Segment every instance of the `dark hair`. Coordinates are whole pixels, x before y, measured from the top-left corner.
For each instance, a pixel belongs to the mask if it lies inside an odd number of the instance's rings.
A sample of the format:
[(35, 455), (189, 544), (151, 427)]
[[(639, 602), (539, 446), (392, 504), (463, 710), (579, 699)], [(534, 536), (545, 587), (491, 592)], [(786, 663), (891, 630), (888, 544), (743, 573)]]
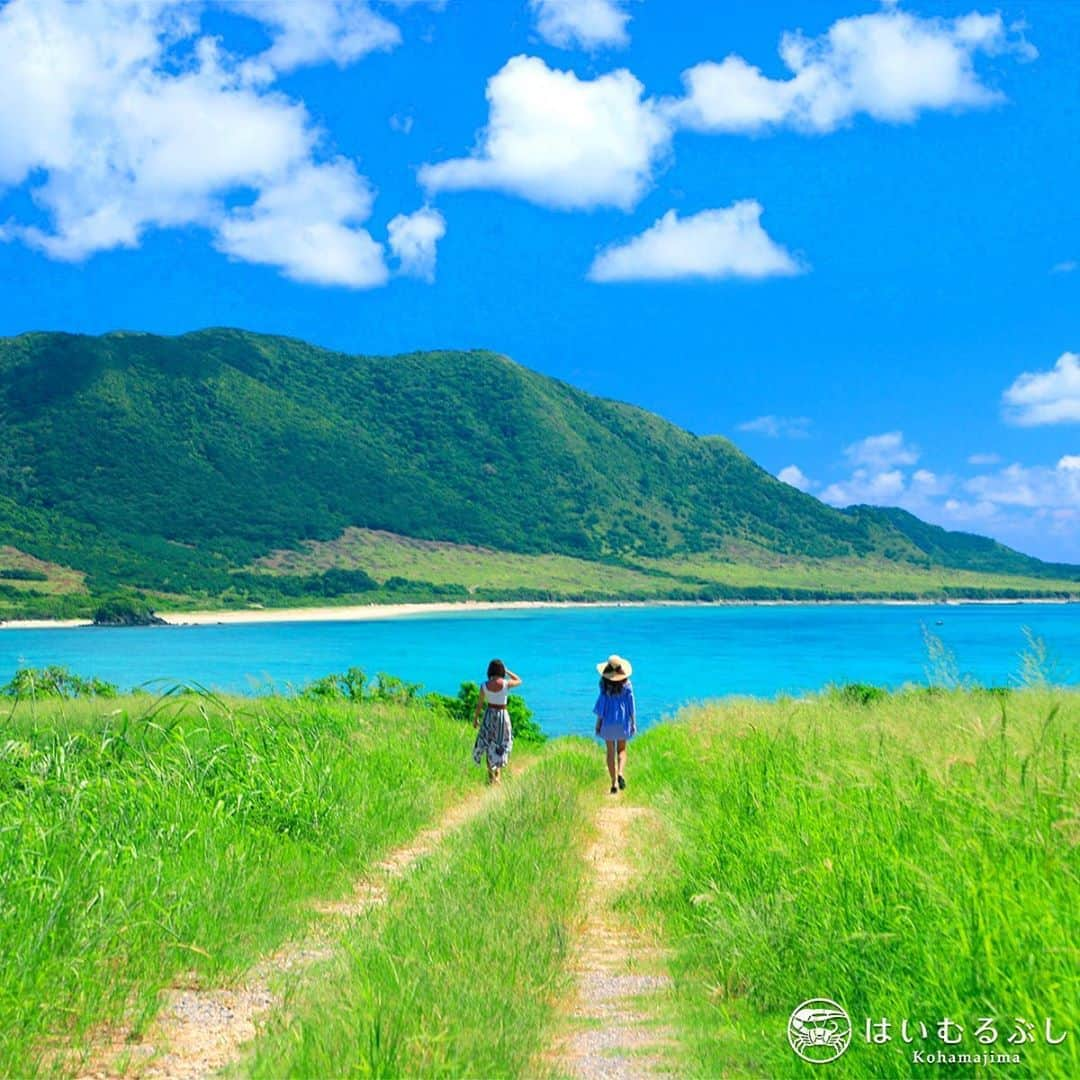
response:
[(491, 660), (487, 669), (487, 676), (489, 679), (497, 677), (505, 677), (506, 673), (506, 667), (502, 660), (496, 658)]
[(624, 688), (629, 687), (629, 679), (616, 680), (612, 680), (605, 677), (601, 677), (599, 685), (602, 693), (609, 695), (617, 695), (622, 693)]

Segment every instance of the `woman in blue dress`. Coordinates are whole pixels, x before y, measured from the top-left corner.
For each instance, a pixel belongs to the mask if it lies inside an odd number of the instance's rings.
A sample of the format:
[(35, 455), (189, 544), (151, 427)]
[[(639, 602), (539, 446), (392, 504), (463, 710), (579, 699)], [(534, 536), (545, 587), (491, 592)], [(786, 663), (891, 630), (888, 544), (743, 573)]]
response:
[(628, 660), (614, 654), (596, 667), (600, 677), (600, 692), (593, 711), (596, 716), (595, 734), (605, 740), (608, 770), (611, 782), (610, 794), (614, 795), (625, 788), (626, 743), (636, 732), (635, 704), (630, 678), (632, 667)]

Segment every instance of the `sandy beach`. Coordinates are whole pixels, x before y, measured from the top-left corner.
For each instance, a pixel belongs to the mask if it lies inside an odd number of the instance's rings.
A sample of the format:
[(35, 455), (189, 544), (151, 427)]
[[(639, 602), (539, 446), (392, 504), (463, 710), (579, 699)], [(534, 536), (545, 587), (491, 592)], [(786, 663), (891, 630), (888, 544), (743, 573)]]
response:
[[(459, 613), (528, 608), (599, 606), (594, 604), (526, 601), (514, 602), (449, 602), (312, 607), (176, 612), (155, 612), (169, 626), (196, 626), (270, 623), (367, 621), (415, 615), (446, 613)], [(0, 622), (0, 629), (63, 629), (93, 626), (90, 619), (55, 620), (33, 619)], [(642, 606), (636, 602), (614, 602), (603, 606)]]
[[(480, 613), (498, 610), (595, 606), (591, 604), (525, 601), (509, 602), (484, 601), (356, 605), (336, 607), (315, 607), (259, 609), (224, 611), (161, 613), (160, 617), (172, 625), (215, 625), (249, 623), (366, 621), (420, 615), (451, 613)], [(632, 606), (627, 604), (612, 604), (602, 606)]]
[[(851, 600), (746, 600), (690, 601), (668, 600), (558, 601), (475, 601), (363, 605), (178, 612), (156, 612), (169, 626), (194, 626), (305, 622), (337, 622), (366, 621), (437, 614), (464, 614), (511, 610), (591, 608), (684, 607), (867, 605), (945, 607), (975, 604), (983, 605), (1066, 604), (1078, 601), (1056, 598), (1028, 598), (912, 600), (883, 598)], [(34, 619), (0, 622), (0, 629), (66, 629), (93, 626), (90, 619), (57, 620)]]
[[(499, 610), (600, 607), (687, 606), (698, 602), (658, 601), (565, 602), (555, 601), (466, 601), (462, 602), (447, 602), (363, 605), (177, 612), (155, 612), (169, 626), (190, 626), (306, 622), (334, 622), (367, 621), (418, 615), (481, 613)], [(62, 629), (93, 626), (90, 619), (59, 620), (34, 619), (0, 622), (0, 629)]]

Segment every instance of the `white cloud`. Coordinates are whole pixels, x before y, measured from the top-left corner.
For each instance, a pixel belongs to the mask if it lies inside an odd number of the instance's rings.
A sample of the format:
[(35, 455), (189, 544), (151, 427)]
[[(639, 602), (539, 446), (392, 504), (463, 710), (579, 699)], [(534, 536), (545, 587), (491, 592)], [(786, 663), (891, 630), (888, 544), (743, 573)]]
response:
[(837, 506), (844, 506), (854, 504), (876, 504), (899, 505), (901, 497), (906, 489), (904, 474), (900, 469), (889, 469), (876, 472), (865, 468), (856, 468), (847, 481), (830, 485), (821, 493), (822, 500)]
[(263, 84), (276, 70), (324, 60), (345, 63), (362, 54), (373, 40), (363, 28), (374, 26), (369, 5), (350, 0), (319, 0), (303, 5), (274, 0), (242, 7), (245, 14), (264, 22), (275, 34), (270, 48), (258, 58), (259, 80), (253, 79), (251, 64), (226, 52), (219, 41), (200, 33), (201, 5), (158, 0), (13, 0), (0, 9), (0, 188), (26, 183), (42, 218), (6, 223), (7, 239), (19, 238), (57, 259), (80, 260), (101, 250), (138, 246), (148, 229), (196, 225), (210, 231), (216, 246), (236, 258), (273, 265), (297, 280), (364, 288), (387, 280), (381, 247), (361, 225), (371, 211), (371, 185), (344, 159), (325, 159), (324, 136), (302, 104)]
[(703, 132), (750, 133), (785, 126), (808, 132), (830, 132), (861, 114), (892, 123), (912, 122), (923, 110), (959, 109), (989, 106), (1004, 100), (1001, 93), (982, 82), (974, 67), (978, 53), (992, 56), (1010, 52), (1028, 60), (1038, 54), (1015, 29), (1006, 27), (1000, 15), (967, 14), (953, 19), (923, 18), (891, 7), (878, 13), (839, 19), (821, 36), (808, 38), (799, 31), (782, 35), (779, 52), (792, 77), (774, 80), (737, 55), (698, 64), (683, 73), (685, 96), (665, 103), (666, 111), (678, 125)]
[[(403, 38), (398, 26), (374, 9), (373, 0), (209, 0), (263, 25), (271, 34), (271, 44), (265, 51), (246, 60), (240, 69), (245, 80), (257, 83), (269, 82), (277, 75), (300, 67), (330, 62), (342, 68), (373, 52), (393, 50)], [(445, 0), (383, 0), (383, 4), (402, 9), (423, 4), (439, 10), (445, 5)]]
[(1080, 355), (1065, 351), (1050, 371), (1021, 374), (1003, 393), (1004, 414), (1007, 422), (1021, 426), (1037, 426), (1080, 421)]
[(967, 530), (991, 536), (1018, 549), (1049, 559), (1080, 562), (1080, 454), (1063, 455), (1054, 466), (1026, 466), (1015, 463), (1001, 469), (960, 480), (953, 475), (941, 475), (920, 467), (909, 474), (903, 467), (856, 467), (848, 479), (828, 485), (819, 495), (822, 500), (838, 507), (859, 504), (898, 506), (945, 528)]
[(871, 470), (881, 471), (897, 465), (910, 465), (916, 463), (920, 457), (918, 449), (905, 443), (902, 432), (894, 431), (865, 438), (845, 448), (844, 454), (854, 465), (867, 467)]
[[(675, 128), (750, 134), (782, 125), (813, 132), (830, 132), (862, 112), (885, 122), (910, 122), (926, 109), (955, 109), (985, 106), (1004, 100), (1002, 94), (984, 83), (975, 69), (976, 56), (1009, 53), (1028, 59), (1036, 55), (1017, 24), (1006, 26), (1000, 15), (974, 13), (950, 19), (918, 17), (889, 6), (879, 13), (838, 20), (821, 36), (807, 39), (801, 32), (784, 34), (780, 52), (793, 76), (774, 80), (738, 56), (699, 64), (684, 72), (685, 96), (661, 101), (643, 97), (643, 85), (626, 69), (587, 80), (570, 71), (553, 70), (537, 57), (516, 56), (488, 81), (489, 116), (470, 155), (422, 166), (418, 176), (429, 194), (450, 190), (500, 190), (555, 209), (633, 208), (649, 187), (658, 164), (667, 156)], [(552, 41), (584, 40), (566, 29), (568, 13), (609, 11), (625, 17), (620, 0), (529, 0), (539, 19), (565, 19), (550, 25)]]
[(430, 283), (435, 280), (436, 250), (438, 241), (446, 234), (446, 221), (440, 212), (425, 206), (410, 215), (399, 214), (388, 223), (389, 247), (399, 262), (399, 269), (402, 274), (419, 278)]
[(725, 209), (706, 210), (681, 220), (672, 209), (644, 232), (629, 240), (609, 247), (598, 254), (588, 272), (589, 279), (598, 282), (700, 278), (714, 280), (733, 277), (757, 279), (774, 276), (789, 276), (803, 272), (804, 268), (781, 246), (775, 243), (760, 225), (761, 205), (753, 200), (742, 200)]
[(535, 13), (537, 31), (546, 42), (561, 48), (571, 48), (577, 46), (590, 50), (605, 46), (612, 47), (625, 47), (629, 41), (626, 25), (631, 16), (623, 9), (625, 0), (529, 0), (529, 7)]
[(800, 439), (808, 437), (811, 420), (807, 417), (786, 417), (767, 414), (737, 425), (737, 430), (766, 435), (771, 438), (787, 437)]
[(1001, 520), (1001, 516), (998, 508), (994, 503), (987, 501), (967, 501), (955, 498), (949, 498), (943, 502), (942, 507), (943, 516), (947, 518), (950, 523), (974, 528), (990, 525)]
[(268, 185), (252, 206), (236, 210), (221, 223), (216, 244), (225, 253), (245, 261), (274, 265), (294, 280), (323, 285), (335, 284), (364, 289), (384, 284), (389, 276), (383, 257), (383, 248), (365, 230), (351, 227), (369, 217), (374, 196), (366, 180), (343, 158), (325, 165), (307, 164), (279, 183)]
[(970, 464), (980, 466), (994, 465), (1000, 463), (1001, 457), (998, 453), (974, 453), (968, 456), (967, 461)]
[(1042, 466), (1026, 467), (1017, 463), (1013, 463), (995, 473), (971, 478), (964, 485), (965, 489), (983, 501), (1000, 506), (1014, 506), (1032, 509), (1080, 511), (1080, 455), (1064, 455), (1054, 467)]
[(271, 30), (272, 43), (266, 51), (246, 62), (243, 68), (245, 77), (260, 82), (271, 80), (276, 73), (287, 72), (303, 66), (329, 61), (343, 67), (374, 51), (385, 51), (396, 47), (401, 41), (400, 31), (395, 24), (375, 12), (365, 0), (226, 0), (226, 5), (237, 14), (256, 20)]
[(765, 77), (759, 70), (733, 54), (720, 63), (708, 61), (694, 66), (683, 73), (685, 97), (665, 104), (675, 124), (698, 131), (739, 133), (752, 132), (769, 125), (779, 125), (785, 121), (792, 107), (793, 94), (786, 83)]
[[(827, 485), (818, 496), (827, 503), (840, 507), (863, 504), (900, 507), (929, 522), (951, 529), (959, 529), (991, 536), (1020, 550), (1053, 560), (1080, 563), (1080, 453), (1062, 455), (1054, 466), (1025, 466), (1018, 463), (965, 478), (935, 472), (925, 467), (911, 468), (921, 455), (918, 450), (906, 444), (901, 431), (866, 438), (846, 448), (845, 455), (852, 467), (848, 478)], [(968, 461), (975, 464), (1001, 460), (995, 454), (972, 454)]]
[(953, 487), (953, 478), (949, 476), (942, 476), (926, 469), (918, 469), (912, 474), (909, 485), (909, 494), (914, 498), (920, 500), (946, 494)]
[[(262, 96), (239, 83), (223, 67), (212, 41), (198, 42), (188, 67), (174, 74), (163, 71), (169, 27), (164, 14), (122, 3), (71, 5), (49, 0), (33, 5), (17, 0), (0, 13), (0, 65), (7, 75), (0, 86), (0, 178), (15, 184), (41, 169), (45, 181), (32, 190), (35, 201), (52, 221), (52, 230), (34, 226), (21, 231), (24, 238), (57, 258), (78, 259), (101, 249), (136, 246), (144, 229), (192, 223), (211, 226), (221, 214), (221, 195), (234, 187), (259, 187), (308, 158), (316, 140), (305, 109), (280, 97)], [(160, 18), (141, 17), (146, 10)]]
[(927, 519), (946, 528), (962, 530), (990, 536), (1015, 549), (1047, 560), (1080, 563), (1080, 545), (1076, 542), (1080, 532), (1080, 510), (1069, 507), (1019, 508), (979, 498), (969, 499), (950, 498), (927, 514)]
[(831, 484), (822, 492), (821, 499), (834, 505), (844, 506), (856, 503), (899, 506), (920, 514), (929, 507), (933, 499), (949, 492), (955, 484), (954, 476), (938, 474), (926, 468), (919, 468), (908, 474), (904, 467), (913, 465), (920, 459), (920, 450), (906, 442), (901, 431), (892, 431), (864, 438), (846, 447), (844, 453), (853, 471), (846, 480)]
[(501, 190), (559, 210), (612, 206), (625, 209), (633, 207), (651, 183), (653, 169), (669, 148), (670, 130), (651, 101), (642, 100), (642, 86), (629, 71), (619, 70), (592, 80), (581, 80), (572, 72), (549, 69), (541, 59), (521, 55), (513, 58), (488, 82), (489, 119), (471, 156), (422, 166), (418, 179), (429, 192), (472, 189)]
[(829, 485), (821, 494), (823, 501), (839, 506), (862, 504), (898, 506), (920, 515), (924, 514), (932, 505), (932, 500), (952, 490), (955, 480), (953, 476), (936, 474), (926, 469), (919, 469), (909, 476), (900, 468), (878, 469), (858, 466), (847, 480)]
[(1005, 543), (1048, 559), (1080, 563), (1080, 455), (1063, 455), (1054, 466), (1026, 466), (1014, 463), (996, 472), (971, 478), (963, 484), (969, 498), (947, 499), (937, 515), (941, 524), (959, 526), (989, 533)]
[(777, 479), (794, 487), (801, 491), (806, 492), (812, 489), (815, 485), (814, 481), (807, 477), (797, 465), (792, 464), (780, 470), (777, 474)]
[(1070, 273), (1076, 270), (1080, 264), (1075, 260), (1070, 259), (1059, 262), (1052, 266), (1051, 273)]

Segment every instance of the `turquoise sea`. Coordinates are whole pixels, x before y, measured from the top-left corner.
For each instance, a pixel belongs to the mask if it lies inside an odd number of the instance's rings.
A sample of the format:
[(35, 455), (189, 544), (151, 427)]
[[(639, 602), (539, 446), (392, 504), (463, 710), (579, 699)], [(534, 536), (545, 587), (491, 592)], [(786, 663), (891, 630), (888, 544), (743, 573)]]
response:
[(82, 675), (95, 675), (126, 687), (145, 684), (157, 689), (182, 681), (245, 694), (300, 686), (317, 677), (355, 665), (372, 674), (385, 671), (445, 693), (455, 693), (461, 681), (482, 679), (488, 659), (498, 655), (525, 680), (521, 692), (549, 734), (588, 733), (597, 680), (594, 665), (614, 651), (632, 660), (640, 727), (671, 714), (687, 703), (729, 695), (772, 696), (818, 690), (828, 684), (858, 681), (890, 686), (927, 681), (929, 660), (922, 628), (938, 636), (954, 657), (960, 673), (987, 685), (1016, 683), (1026, 627), (1045, 641), (1056, 664), (1055, 681), (1080, 683), (1080, 604), (928, 605), (876, 605), (621, 607), (510, 610), (409, 616), (384, 620), (108, 629), (0, 630), (0, 683), (19, 666), (63, 665)]

